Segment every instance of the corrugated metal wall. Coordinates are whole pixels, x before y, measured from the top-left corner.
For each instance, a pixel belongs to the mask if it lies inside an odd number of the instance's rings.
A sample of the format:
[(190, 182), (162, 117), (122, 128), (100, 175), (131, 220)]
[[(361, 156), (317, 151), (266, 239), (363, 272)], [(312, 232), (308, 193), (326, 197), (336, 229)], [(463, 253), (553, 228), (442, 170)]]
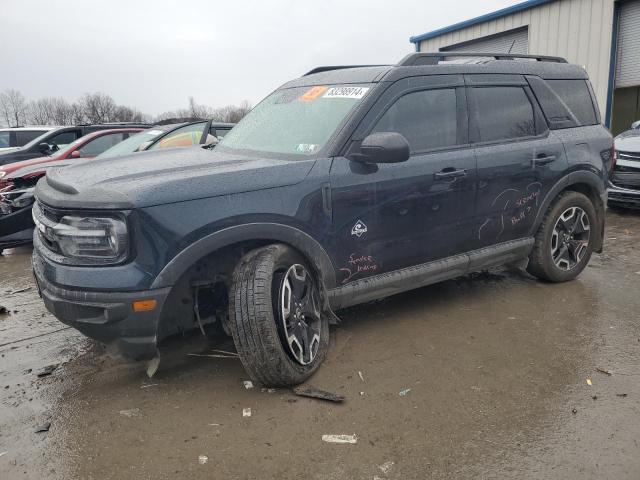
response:
[(483, 38), (473, 41), (442, 48), (441, 50), (460, 52), (483, 52), (490, 53), (494, 52), (520, 54), (528, 54), (528, 27), (522, 28), (508, 31), (502, 34), (491, 36), (487, 38)]
[(619, 28), (615, 87), (620, 88), (640, 85), (640, 1), (635, 0), (621, 4)]
[(604, 116), (606, 107), (612, 30), (614, 0), (559, 0), (554, 2), (492, 20), (420, 42), (420, 50), (426, 52), (436, 52), (444, 47), (517, 28), (528, 26), (529, 36), (529, 53), (534, 54), (563, 56), (570, 62), (585, 66), (592, 81), (601, 111)]

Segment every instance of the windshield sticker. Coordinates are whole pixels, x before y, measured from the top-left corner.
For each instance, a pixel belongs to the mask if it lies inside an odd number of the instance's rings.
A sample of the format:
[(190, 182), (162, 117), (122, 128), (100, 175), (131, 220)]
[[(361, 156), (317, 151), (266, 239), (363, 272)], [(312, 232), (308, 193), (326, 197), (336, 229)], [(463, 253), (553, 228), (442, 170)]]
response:
[(316, 100), (322, 94), (327, 91), (328, 87), (324, 86), (314, 86), (305, 92), (299, 99), (301, 101), (305, 101), (310, 102)]
[(315, 144), (299, 144), (296, 148), (296, 152), (301, 153), (312, 153), (314, 152), (318, 149), (319, 145)]
[(360, 99), (366, 94), (369, 89), (368, 87), (334, 87), (327, 90), (323, 97), (324, 98), (339, 98)]

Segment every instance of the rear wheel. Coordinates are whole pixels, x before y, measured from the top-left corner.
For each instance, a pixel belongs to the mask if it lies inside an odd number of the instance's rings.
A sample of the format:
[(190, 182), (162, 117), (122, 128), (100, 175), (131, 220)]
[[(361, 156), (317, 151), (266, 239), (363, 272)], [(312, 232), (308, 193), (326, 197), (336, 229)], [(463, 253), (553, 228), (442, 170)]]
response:
[(544, 280), (555, 282), (561, 282), (574, 279), (586, 266), (592, 254), (599, 229), (597, 228), (598, 222), (595, 209), (589, 198), (579, 192), (566, 192), (560, 196), (547, 213), (536, 235), (534, 248), (530, 256), (530, 260), (527, 270), (532, 274)]
[(232, 334), (241, 360), (251, 379), (268, 386), (287, 386), (302, 383), (315, 372), (326, 356), (329, 343), (328, 319), (321, 312), (319, 280), (299, 253), (286, 246), (277, 244), (258, 249), (247, 254), (236, 267), (230, 294), (230, 323)]

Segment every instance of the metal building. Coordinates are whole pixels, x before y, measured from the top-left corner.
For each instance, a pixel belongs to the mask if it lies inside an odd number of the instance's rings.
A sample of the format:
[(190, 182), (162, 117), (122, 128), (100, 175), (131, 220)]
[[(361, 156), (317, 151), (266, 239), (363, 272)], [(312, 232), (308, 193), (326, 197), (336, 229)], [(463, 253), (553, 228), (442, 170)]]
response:
[(591, 79), (605, 123), (616, 134), (627, 129), (632, 121), (640, 119), (640, 0), (529, 0), (495, 12), (410, 38), (417, 51), (432, 52), (445, 51), (519, 53), (560, 56), (585, 67)]

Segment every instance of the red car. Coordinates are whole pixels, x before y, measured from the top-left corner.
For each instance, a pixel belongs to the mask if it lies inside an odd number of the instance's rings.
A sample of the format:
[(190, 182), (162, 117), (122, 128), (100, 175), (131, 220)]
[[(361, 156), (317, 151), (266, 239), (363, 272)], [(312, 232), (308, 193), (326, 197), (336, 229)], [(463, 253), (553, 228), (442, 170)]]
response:
[[(40, 157), (4, 165), (0, 167), (0, 189), (6, 186), (2, 178), (21, 168), (32, 165), (59, 160), (85, 158), (90, 159), (95, 157), (101, 153), (131, 136), (143, 130), (142, 128), (121, 128), (117, 129), (101, 130), (86, 135), (76, 140), (62, 149), (49, 156)], [(35, 176), (45, 172), (34, 172)]]

